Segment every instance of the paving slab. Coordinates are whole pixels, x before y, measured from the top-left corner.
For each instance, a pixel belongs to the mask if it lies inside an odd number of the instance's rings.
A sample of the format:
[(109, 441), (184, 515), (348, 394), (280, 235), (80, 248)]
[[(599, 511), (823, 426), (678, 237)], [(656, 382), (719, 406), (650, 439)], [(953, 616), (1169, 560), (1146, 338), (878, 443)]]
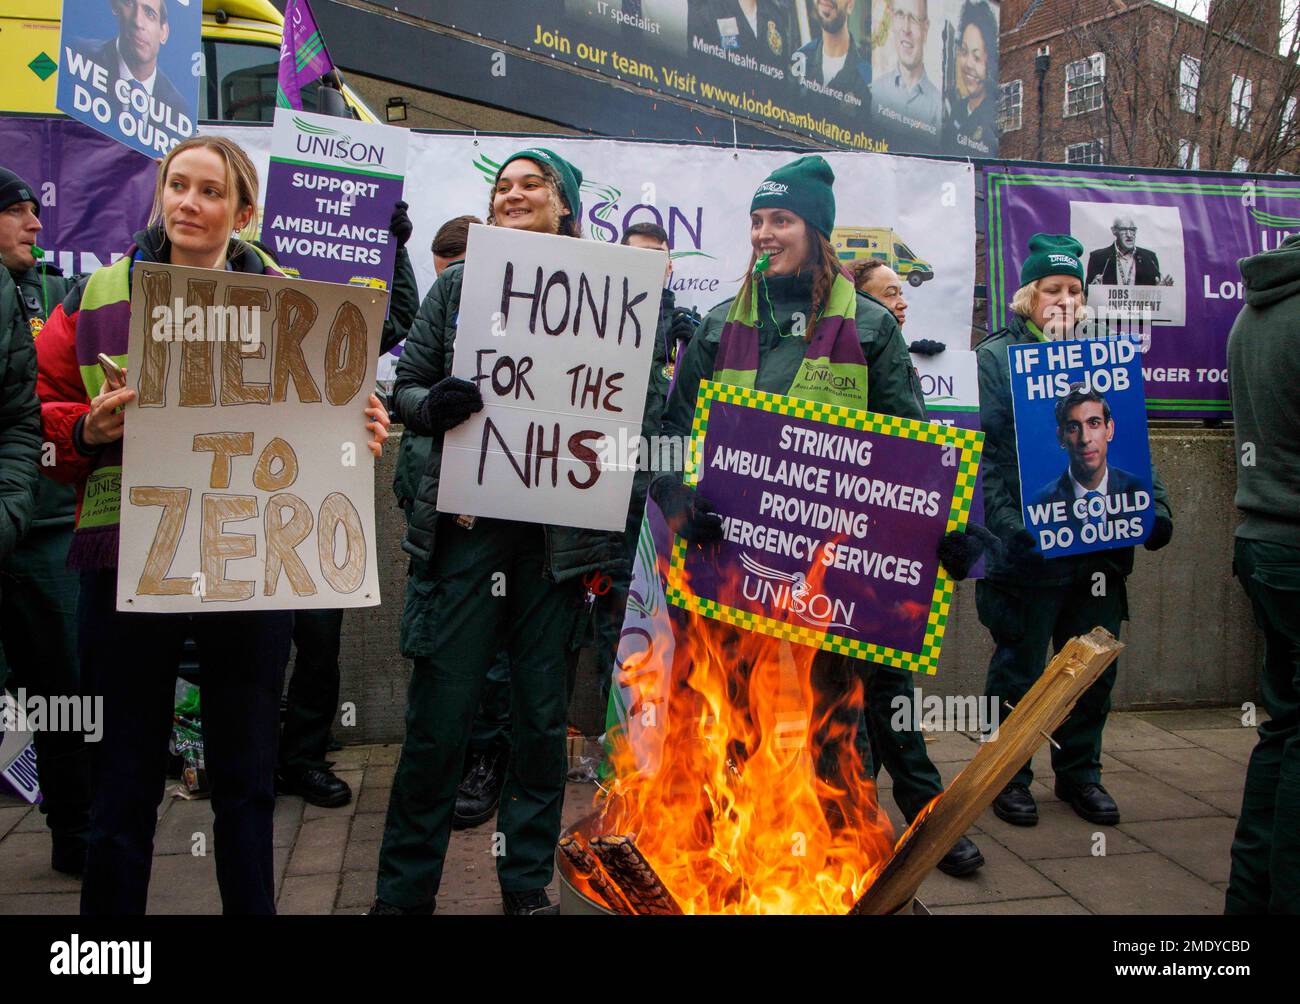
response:
[(11, 832), (0, 846), (0, 891), (6, 894), (27, 893), (56, 893), (79, 892), (80, 884), (78, 879), (56, 872), (50, 867), (51, 839), (47, 830), (43, 829), (37, 832)]
[(973, 874), (959, 878), (948, 876), (935, 869), (924, 881), (917, 895), (928, 906), (983, 903), (1038, 897), (1061, 896), (1061, 889), (995, 841), (985, 840), (980, 845), (986, 864)]
[(0, 915), (54, 915), (75, 916), (80, 913), (80, 891), (76, 892), (13, 894), (0, 894)]
[(382, 814), (386, 813), (391, 793), (391, 787), (376, 784), (372, 786), (368, 776), (359, 795), (354, 801), (356, 815), (376, 813)]
[(345, 852), (342, 866), (344, 871), (376, 871), (380, 844), (378, 840), (368, 841), (350, 840)]
[(1108, 718), (1103, 735), (1103, 749), (1111, 753), (1127, 750), (1182, 748), (1192, 745), (1189, 741), (1139, 716), (1130, 714), (1111, 714)]
[(1120, 824), (1120, 829), (1209, 883), (1226, 882), (1229, 876), (1230, 856), (1228, 852), (1236, 825), (1236, 819), (1220, 817), (1168, 820)]
[(363, 912), (368, 909), (374, 900), (377, 871), (346, 871), (342, 873), (335, 905), (336, 911)]
[(1205, 791), (1198, 791), (1193, 794), (1196, 799), (1209, 805), (1234, 818), (1239, 817), (1243, 796), (1243, 787), (1232, 788), (1232, 789)]
[(1125, 751), (1114, 754), (1117, 758), (1149, 776), (1166, 783), (1184, 792), (1193, 793), (1200, 790), (1222, 790), (1244, 786), (1245, 772), (1244, 766), (1213, 751), (1199, 747), (1170, 750)]
[(1088, 915), (1089, 911), (1072, 898), (1064, 895), (1060, 896), (1013, 900), (991, 903), (967, 904), (930, 907), (926, 904), (933, 914), (981, 915)]
[(304, 829), (314, 823), (343, 823), (343, 828), (335, 827), (327, 833), (304, 842), (300, 840), (294, 847), (290, 857), (285, 881), (292, 877), (325, 874), (337, 875), (342, 869), (347, 845), (346, 821), (314, 820), (304, 825)]
[(19, 805), (6, 805), (0, 806), (0, 838), (2, 838), (21, 823), (30, 814), (40, 815), (38, 811), (25, 804)]
[(1209, 729), (1177, 731), (1175, 734), (1192, 742), (1197, 745), (1214, 751), (1243, 765), (1248, 763), (1250, 756), (1259, 740), (1257, 728), (1239, 728), (1237, 729)]
[(350, 841), (380, 841), (383, 835), (386, 813), (360, 813), (354, 816), (351, 821)]
[(273, 842), (275, 846), (291, 846), (296, 838), (297, 829), (301, 821), (305, 802), (298, 796), (281, 795), (277, 799), (273, 820)]
[(1141, 852), (1149, 849), (1132, 836), (1118, 831), (1113, 827), (1097, 826), (1081, 818), (1065, 803), (1054, 800), (1042, 802), (1039, 807), (1039, 824), (1033, 827), (1021, 827), (1010, 824), (997, 817), (990, 807), (979, 818), (979, 825), (982, 830), (1020, 859), (1028, 861), (1046, 858), (1059, 858), (1092, 855), (1094, 847), (1098, 846), (1095, 835), (1101, 833), (1105, 838), (1106, 855)]
[(368, 761), (369, 766), (388, 764), (396, 765), (401, 749), (400, 744), (382, 744), (384, 745), (371, 746)]
[[(1103, 783), (1118, 805), (1123, 823), (1167, 819), (1201, 817), (1222, 814), (1215, 807), (1139, 770), (1106, 775)], [(1039, 798), (1040, 808), (1044, 799)]]
[(288, 915), (332, 915), (340, 878), (336, 872), (329, 874), (303, 875), (291, 875), (286, 878), (277, 900), (277, 913)]
[(1212, 708), (1143, 712), (1137, 712), (1136, 717), (1166, 731), (1224, 728), (1240, 728), (1243, 711), (1239, 707), (1234, 708)]
[(169, 915), (217, 914), (221, 912), (220, 894), (216, 883), (215, 866), (212, 855), (198, 857), (185, 853), (159, 856), (155, 858), (152, 870), (147, 909), (147, 913)]
[(925, 732), (924, 736), (927, 754), (933, 764), (954, 761), (963, 763), (969, 761), (979, 749), (979, 745), (962, 732)]
[(1223, 908), (1223, 895), (1209, 883), (1155, 852), (1095, 857), (1038, 860), (1031, 865), (1091, 912), (1103, 914), (1220, 914)]

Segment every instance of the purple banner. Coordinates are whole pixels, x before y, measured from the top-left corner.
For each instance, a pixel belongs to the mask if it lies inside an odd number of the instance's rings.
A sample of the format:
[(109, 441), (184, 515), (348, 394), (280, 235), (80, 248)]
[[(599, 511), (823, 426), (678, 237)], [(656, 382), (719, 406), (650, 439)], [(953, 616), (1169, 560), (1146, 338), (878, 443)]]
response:
[(964, 526), (975, 481), (982, 436), (954, 428), (827, 406), (706, 382), (695, 422), (703, 435), (697, 489), (724, 517), (724, 541), (716, 547), (689, 547), (677, 540), (670, 575), (669, 599), (703, 614), (793, 641), (898, 666), (934, 671), (953, 584), (939, 566), (936, 547), (952, 522)]
[(157, 171), (156, 165), (119, 143), (69, 119), (0, 117), (0, 163), (25, 179), (40, 194), (42, 230), (37, 241), (47, 251), (46, 260), (62, 268), (66, 274), (91, 271), (118, 258), (129, 248), (133, 234), (147, 224)]
[(277, 106), (302, 110), (301, 90), (335, 68), (333, 64), (307, 0), (288, 0), (285, 9), (283, 31), (278, 72)]
[(1030, 236), (1038, 232), (1071, 234), (1084, 244), (1089, 308), (1095, 318), (1119, 332), (1142, 338), (1147, 411), (1154, 418), (1227, 418), (1230, 411), (1226, 373), (1226, 338), (1244, 302), (1238, 260), (1276, 247), (1288, 233), (1300, 230), (1300, 180), (1179, 172), (1107, 172), (1068, 167), (989, 167), (984, 169), (987, 185), (990, 331), (1004, 326)]

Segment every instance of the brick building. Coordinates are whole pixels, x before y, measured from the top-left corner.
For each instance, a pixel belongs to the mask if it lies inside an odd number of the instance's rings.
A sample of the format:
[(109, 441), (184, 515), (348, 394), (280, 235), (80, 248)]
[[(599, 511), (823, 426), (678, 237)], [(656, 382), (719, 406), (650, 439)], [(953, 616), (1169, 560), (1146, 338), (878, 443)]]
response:
[(1296, 0), (1211, 0), (1206, 21), (1151, 0), (1002, 0), (1000, 27), (1001, 129), (1000, 154), (1003, 158), (1210, 170), (1300, 173), (1300, 66), (1297, 62)]

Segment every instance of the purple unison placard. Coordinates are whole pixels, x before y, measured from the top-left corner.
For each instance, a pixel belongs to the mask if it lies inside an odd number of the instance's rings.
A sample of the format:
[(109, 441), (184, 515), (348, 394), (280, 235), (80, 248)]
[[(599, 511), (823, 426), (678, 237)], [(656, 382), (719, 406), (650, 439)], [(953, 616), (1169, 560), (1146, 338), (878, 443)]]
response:
[(708, 381), (702, 383), (694, 425), (690, 458), (699, 494), (713, 503), (724, 520), (724, 540), (716, 546), (690, 546), (680, 537), (674, 542), (667, 595), (672, 603), (753, 631), (895, 667), (934, 673), (952, 598), (954, 581), (939, 566), (936, 551), (943, 534), (966, 525), (984, 438), (980, 432), (850, 409)]
[(276, 112), (261, 238), (273, 251), (282, 265), (303, 278), (329, 282), (362, 284), (388, 289), (392, 282), (397, 246), (388, 228), (396, 202), (402, 198), (407, 151), (407, 131), (397, 128), (281, 108)]
[(1287, 234), (1300, 229), (1300, 179), (1186, 172), (1098, 171), (1070, 166), (1012, 167), (992, 164), (983, 170), (987, 181), (990, 331), (1004, 326), (1030, 236), (1038, 232), (1071, 234), (1083, 243), (1089, 309), (1096, 315), (1108, 315), (1116, 332), (1141, 336), (1147, 411), (1154, 418), (1228, 418), (1230, 411), (1226, 367), (1226, 342), (1230, 328), (1245, 301), (1237, 260), (1277, 247)]

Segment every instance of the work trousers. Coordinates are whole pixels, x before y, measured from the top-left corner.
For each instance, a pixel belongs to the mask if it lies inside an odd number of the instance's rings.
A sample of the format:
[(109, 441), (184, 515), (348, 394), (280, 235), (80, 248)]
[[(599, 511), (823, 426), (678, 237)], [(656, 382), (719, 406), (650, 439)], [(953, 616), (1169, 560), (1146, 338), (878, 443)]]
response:
[[(32, 528), (0, 571), (0, 638), (3, 642), (3, 660), (0, 664), (0, 688), (26, 691), (27, 698), (40, 697), (48, 701), (81, 695), (81, 676), (76, 637), (76, 622), (79, 576), (65, 568), (72, 532), (70, 524)], [(88, 828), (90, 801), (90, 766), (84, 732), (41, 729), (34, 733), (38, 775), (42, 795), (41, 810), (55, 839), (84, 839)]]
[[(870, 738), (871, 762), (876, 777), (882, 766), (891, 774), (895, 802), (909, 824), (931, 800), (943, 791), (942, 778), (928, 756), (923, 733), (917, 727), (913, 709), (915, 699), (913, 672), (872, 663), (867, 670), (867, 732)], [(895, 698), (905, 698), (902, 730), (892, 727), (900, 716), (895, 710)]]
[(206, 612), (190, 615), (116, 612), (115, 607), (116, 570), (83, 573), (78, 613), (84, 693), (103, 700), (103, 738), (90, 746), (93, 790), (89, 844), (80, 905), (83, 915), (136, 915), (145, 913), (157, 810), (163, 796), (178, 663), (187, 633), (196, 639), (201, 671), (201, 708), (207, 772), (212, 785), (213, 849), (224, 913), (231, 914), (274, 914), (275, 900), (272, 839), (279, 704), (293, 618), (289, 612)]
[(331, 730), (339, 708), (342, 609), (306, 609), (293, 612), (293, 640), (296, 650), (293, 673), (289, 681), (279, 756), (280, 768), (290, 771), (322, 770), (327, 767), (326, 757)]
[(567, 764), (567, 710), (572, 683), (566, 657), (584, 593), (578, 580), (559, 585), (548, 580), (542, 526), (481, 518), (469, 531), (441, 516), (427, 574), (416, 568), (406, 602), (426, 604), (422, 642), (429, 655), (416, 658), (407, 696), (406, 733), (392, 789), (380, 853), (376, 895), (386, 903), (411, 910), (431, 906), (438, 891), (450, 836), (455, 797), (469, 745), (471, 724), (491, 668), (504, 642), (509, 661), (512, 742), (493, 839), (501, 890), (518, 893), (547, 886), (553, 874), (553, 855), (559, 834)]
[[(995, 700), (1001, 718), (1005, 718), (1041, 675), (1046, 666), (1049, 645), (1057, 653), (1070, 639), (1102, 626), (1118, 638), (1122, 622), (1128, 617), (1125, 581), (1120, 575), (1099, 572), (1105, 580), (1088, 577), (1063, 585), (1014, 586), (985, 579), (976, 583), (977, 608), (981, 622), (991, 633), (995, 646), (986, 677), (985, 695)], [(1083, 695), (1054, 735), (1050, 761), (1057, 778), (1071, 785), (1100, 782), (1102, 737), (1119, 663), (1115, 660)], [(1011, 780), (1027, 786), (1033, 778), (1030, 762), (1026, 762)]]
[(1300, 548), (1262, 541), (1237, 538), (1235, 545), (1235, 571), (1251, 603), (1256, 621), (1264, 635), (1265, 650), (1260, 682), (1263, 701), (1270, 718), (1258, 728), (1259, 739), (1248, 764), (1242, 806), (1231, 850), (1231, 869), (1226, 898), (1226, 913), (1300, 914)]

